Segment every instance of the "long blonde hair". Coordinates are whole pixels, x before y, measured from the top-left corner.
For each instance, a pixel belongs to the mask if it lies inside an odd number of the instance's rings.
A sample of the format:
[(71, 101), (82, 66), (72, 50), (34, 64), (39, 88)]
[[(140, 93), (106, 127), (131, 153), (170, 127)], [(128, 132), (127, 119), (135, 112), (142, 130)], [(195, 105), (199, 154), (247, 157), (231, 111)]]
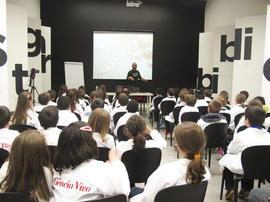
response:
[(17, 102), (16, 108), (12, 119), (12, 123), (15, 124), (25, 124), (27, 123), (27, 119), (28, 117), (30, 118), (27, 113), (29, 109), (31, 109), (32, 106), (31, 105), (32, 96), (29, 92), (25, 91), (23, 92), (21, 92), (18, 97)]
[(109, 132), (110, 120), (110, 116), (108, 112), (104, 109), (102, 108), (98, 108), (94, 110), (89, 118), (88, 123), (91, 127), (93, 131), (93, 132), (97, 132), (100, 133), (101, 137), (103, 142), (106, 142), (106, 140), (105, 138), (108, 132)]

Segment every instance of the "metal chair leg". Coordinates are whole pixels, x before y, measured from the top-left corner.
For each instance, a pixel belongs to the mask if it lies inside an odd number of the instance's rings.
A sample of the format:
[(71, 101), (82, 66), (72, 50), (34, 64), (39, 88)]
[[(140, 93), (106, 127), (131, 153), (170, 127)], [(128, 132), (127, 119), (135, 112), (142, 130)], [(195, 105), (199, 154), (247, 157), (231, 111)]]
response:
[(224, 172), (223, 170), (222, 177), (221, 187), (220, 196), (220, 200), (222, 200), (223, 193), (224, 185), (224, 180), (225, 182), (224, 177)]

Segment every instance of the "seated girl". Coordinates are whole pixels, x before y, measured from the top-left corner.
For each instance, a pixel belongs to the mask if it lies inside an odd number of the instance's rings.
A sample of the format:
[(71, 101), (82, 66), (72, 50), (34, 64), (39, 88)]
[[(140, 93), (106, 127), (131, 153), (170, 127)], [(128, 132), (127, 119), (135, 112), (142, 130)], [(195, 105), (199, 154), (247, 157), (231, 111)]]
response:
[[(157, 130), (153, 130), (148, 126), (146, 124), (142, 117), (138, 115), (132, 115), (128, 120), (125, 126), (125, 130), (126, 134), (132, 139), (130, 139), (126, 141), (121, 141), (117, 143), (117, 153), (121, 155), (126, 151), (134, 149), (135, 150), (141, 150), (145, 148), (159, 148), (161, 149), (166, 147), (167, 143)], [(151, 139), (147, 141), (145, 135), (148, 134), (151, 136)]]
[(52, 165), (51, 165), (49, 152), (46, 144), (44, 136), (39, 132), (35, 130), (29, 130), (24, 132), (17, 136), (13, 142), (8, 160), (8, 161), (3, 164), (0, 171), (0, 192), (21, 192), (29, 194), (30, 199), (41, 202), (48, 201), (51, 195), (52, 187), (52, 173)]
[(128, 196), (130, 189), (128, 175), (124, 164), (121, 162), (119, 157), (113, 149), (109, 153), (109, 160), (105, 163), (102, 161), (95, 160), (98, 155), (98, 150), (96, 141), (92, 138), (92, 130), (90, 126), (84, 122), (75, 122), (64, 128), (59, 137), (57, 149), (54, 158), (54, 167), (55, 169), (53, 183), (53, 188), (54, 198), (51, 200), (57, 202), (69, 201), (78, 202), (92, 200), (119, 194), (124, 194)]
[(109, 130), (110, 122), (110, 115), (105, 109), (101, 108), (98, 108), (94, 110), (89, 118), (88, 124), (90, 125), (93, 131), (93, 133), (92, 135), (97, 144), (98, 147), (106, 147), (111, 149), (115, 149), (115, 144), (114, 139), (112, 135), (108, 134)]
[(160, 190), (173, 186), (188, 184), (195, 184), (199, 183), (203, 180), (210, 180), (210, 173), (206, 167), (205, 168), (205, 163), (202, 159), (202, 155), (204, 151), (205, 147), (205, 136), (203, 131), (200, 126), (195, 123), (189, 122), (184, 122), (184, 123), (175, 127), (174, 132), (178, 151), (182, 154), (183, 158), (175, 162), (168, 163), (161, 166), (148, 178), (145, 188), (142, 193), (135, 196), (131, 198), (131, 202), (138, 201), (149, 202), (153, 202), (156, 195)]

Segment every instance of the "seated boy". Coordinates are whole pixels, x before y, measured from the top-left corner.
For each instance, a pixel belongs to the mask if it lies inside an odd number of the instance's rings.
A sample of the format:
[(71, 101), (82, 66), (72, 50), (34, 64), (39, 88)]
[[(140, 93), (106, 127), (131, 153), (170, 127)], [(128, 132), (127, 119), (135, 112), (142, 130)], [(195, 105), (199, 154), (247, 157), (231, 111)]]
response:
[(47, 106), (50, 100), (50, 97), (49, 93), (45, 92), (46, 93), (41, 93), (38, 97), (39, 104), (37, 104), (34, 108), (35, 112), (39, 113), (43, 108)]
[[(245, 123), (248, 128), (236, 134), (231, 142), (228, 147), (227, 154), (219, 161), (220, 167), (224, 170), (225, 186), (227, 191), (225, 197), (227, 199), (231, 199), (234, 193), (233, 188), (234, 184), (233, 173), (243, 174), (243, 171), (241, 161), (241, 155), (242, 151), (248, 147), (260, 145), (270, 145), (270, 134), (263, 129), (263, 125), (265, 118), (265, 112), (262, 107), (256, 106), (251, 106), (246, 109), (245, 116)], [(240, 197), (246, 197), (251, 189), (253, 188), (254, 180), (248, 179), (243, 179), (241, 182), (241, 189), (238, 195)]]
[(40, 112), (38, 118), (40, 122), (40, 124), (43, 128), (42, 130), (41, 128), (41, 133), (44, 135), (47, 142), (47, 145), (56, 146), (57, 146), (59, 136), (61, 132), (61, 130), (56, 127), (58, 122), (58, 111), (57, 107), (53, 106), (47, 106)]
[(78, 121), (78, 119), (74, 113), (72, 113), (71, 108), (71, 99), (67, 96), (60, 96), (57, 102), (57, 107), (59, 110), (59, 114), (58, 126), (67, 126), (71, 123)]
[(11, 146), (13, 141), (19, 134), (18, 132), (14, 130), (10, 130), (8, 129), (11, 117), (11, 116), (10, 112), (8, 108), (4, 106), (0, 106), (0, 148), (4, 149), (8, 151), (10, 151)]
[(208, 109), (208, 113), (206, 115), (200, 116), (202, 117), (198, 120), (197, 124), (201, 126), (203, 130), (208, 126), (208, 125), (216, 123), (227, 123), (226, 119), (223, 115), (219, 113), (222, 107), (221, 103), (218, 100), (214, 99), (209, 102)]

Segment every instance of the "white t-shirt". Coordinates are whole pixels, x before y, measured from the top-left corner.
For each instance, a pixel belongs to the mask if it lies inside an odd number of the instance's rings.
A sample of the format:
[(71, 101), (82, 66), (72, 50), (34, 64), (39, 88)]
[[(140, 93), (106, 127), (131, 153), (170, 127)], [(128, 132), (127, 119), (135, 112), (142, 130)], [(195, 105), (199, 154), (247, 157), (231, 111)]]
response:
[(56, 127), (50, 127), (45, 130), (43, 129), (39, 131), (44, 135), (44, 136), (46, 140), (47, 144), (47, 145), (52, 146), (57, 146), (60, 133), (63, 131), (61, 130)]
[(208, 103), (203, 99), (198, 99), (196, 102), (195, 107), (200, 107), (207, 106), (208, 108)]
[(179, 115), (178, 121), (180, 125), (181, 123), (181, 118), (184, 113), (191, 112), (199, 112), (198, 108), (196, 107), (194, 107), (186, 105), (180, 110)]
[(128, 112), (125, 114), (119, 119), (115, 128), (114, 131), (115, 136), (117, 136), (117, 131), (120, 126), (125, 125), (128, 120), (131, 116), (136, 114), (139, 115), (139, 112), (132, 113)]
[(27, 120), (26, 124), (29, 125), (33, 126), (37, 129), (41, 129), (40, 123), (38, 119), (38, 115), (34, 110), (30, 109), (27, 111)]
[[(161, 166), (148, 177), (147, 183), (143, 192), (131, 198), (130, 202), (153, 202), (156, 195), (160, 190), (170, 187), (174, 186), (187, 184), (186, 179), (186, 174), (187, 168), (190, 162), (190, 160), (186, 159), (181, 159), (177, 161), (165, 164)], [(206, 173), (204, 176), (204, 180), (210, 180), (211, 175), (210, 174), (209, 170), (205, 167)]]
[(101, 137), (100, 133), (96, 132), (93, 132), (92, 136), (95, 140), (97, 142), (97, 146), (100, 147), (104, 147), (112, 149), (115, 149), (115, 144), (114, 139), (112, 135), (108, 134), (105, 137), (106, 141), (103, 141)]
[[(149, 134), (152, 138), (152, 140), (146, 140), (145, 147), (146, 148), (158, 148), (162, 149), (166, 147), (167, 143), (167, 141), (162, 137), (158, 131), (155, 130), (151, 130), (153, 131)], [(129, 150), (132, 150), (134, 144), (133, 139), (130, 139), (126, 141), (121, 141), (116, 143), (117, 152), (121, 157), (123, 153)]]
[(74, 113), (73, 113), (69, 110), (59, 110), (59, 115), (58, 113), (59, 117), (58, 124), (56, 125), (61, 126), (67, 126), (71, 123), (78, 121), (78, 119)]
[(236, 126), (234, 124), (234, 120), (236, 116), (237, 115), (241, 113), (244, 113), (246, 108), (244, 108), (239, 104), (235, 105), (230, 111), (231, 117), (231, 123), (229, 127), (231, 130), (234, 130)]
[(0, 148), (4, 149), (10, 152), (11, 146), (15, 138), (20, 134), (19, 132), (14, 130), (10, 130), (7, 128), (4, 128), (0, 129)]
[(53, 188), (53, 192), (54, 196), (49, 202), (78, 202), (92, 200), (110, 196), (120, 194), (125, 194), (127, 197), (130, 191), (130, 187), (128, 175), (126, 169), (124, 165), (121, 161), (115, 161), (111, 163), (104, 163), (104, 162), (93, 159), (82, 163), (74, 169), (66, 169), (60, 174), (55, 171), (54, 173)]
[(228, 148), (227, 153), (219, 162), (220, 165), (222, 170), (226, 167), (227, 168), (234, 173), (243, 174), (243, 171), (241, 161), (241, 157), (242, 151), (248, 147), (260, 145), (270, 145), (270, 134), (263, 129), (256, 129), (258, 128), (249, 127), (243, 131), (236, 133), (233, 139), (229, 145)]

